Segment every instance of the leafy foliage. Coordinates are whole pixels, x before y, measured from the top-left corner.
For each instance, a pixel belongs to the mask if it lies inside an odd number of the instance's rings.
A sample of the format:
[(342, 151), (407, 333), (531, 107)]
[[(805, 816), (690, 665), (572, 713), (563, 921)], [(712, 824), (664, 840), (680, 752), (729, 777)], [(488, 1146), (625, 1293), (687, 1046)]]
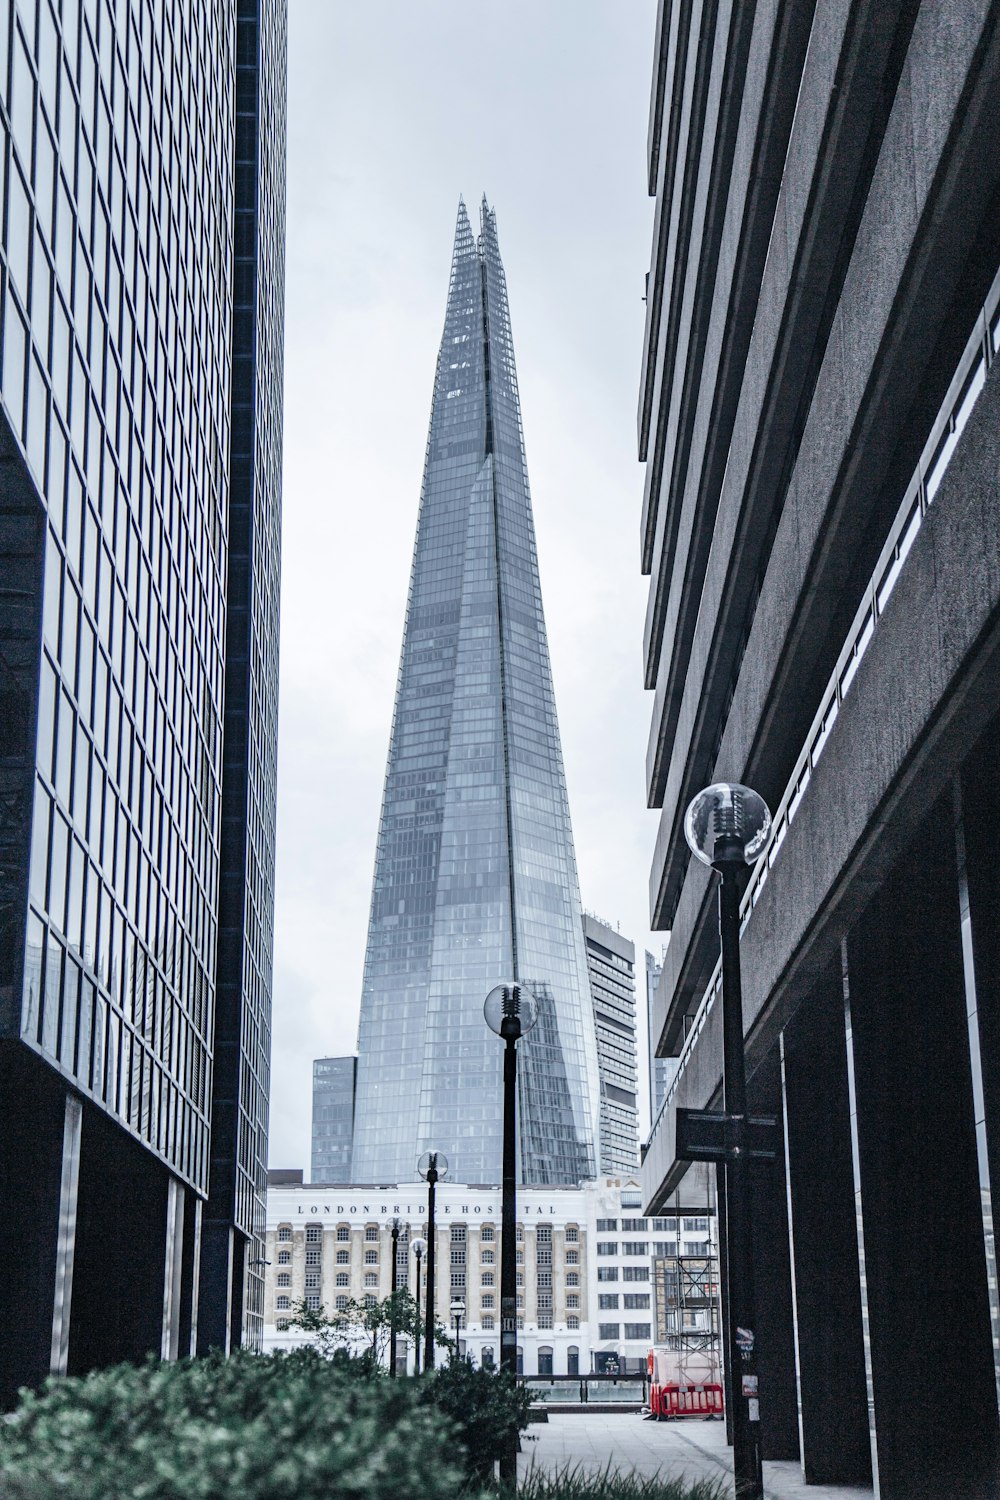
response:
[(518, 1500), (723, 1500), (732, 1493), (723, 1483), (712, 1480), (689, 1481), (682, 1478), (665, 1478), (659, 1475), (645, 1476), (631, 1471), (617, 1472), (609, 1467), (600, 1473), (588, 1473), (580, 1466), (567, 1467), (554, 1475), (532, 1468), (519, 1482), (517, 1493)]
[(491, 1368), (474, 1368), (464, 1360), (457, 1358), (421, 1381), (420, 1398), (424, 1404), (433, 1404), (453, 1425), (466, 1452), (470, 1479), (487, 1480), (492, 1477), (494, 1460), (499, 1460), (507, 1442), (527, 1426), (532, 1394), (510, 1375)]
[(19, 1407), (0, 1426), (0, 1494), (9, 1500), (165, 1500), (333, 1500), (455, 1500), (466, 1477), (456, 1459), (456, 1433), (442, 1414), (418, 1399), (418, 1382), (358, 1378), (358, 1371), (308, 1349), (266, 1358), (242, 1352), (226, 1359), (216, 1353), (201, 1360), (114, 1367), (83, 1378), (49, 1380), (41, 1394), (24, 1392)]
[[(380, 1301), (372, 1297), (361, 1301), (350, 1299), (344, 1308), (330, 1317), (320, 1310), (310, 1309), (304, 1299), (295, 1304), (289, 1326), (305, 1332), (316, 1349), (326, 1357), (333, 1357), (335, 1353), (370, 1341), (367, 1359), (376, 1367), (381, 1364), (390, 1343), (392, 1330), (415, 1341), (422, 1341), (424, 1334), (423, 1313), (408, 1289), (401, 1289)], [(435, 1328), (435, 1342), (441, 1346), (450, 1344), (443, 1328), (439, 1325)]]

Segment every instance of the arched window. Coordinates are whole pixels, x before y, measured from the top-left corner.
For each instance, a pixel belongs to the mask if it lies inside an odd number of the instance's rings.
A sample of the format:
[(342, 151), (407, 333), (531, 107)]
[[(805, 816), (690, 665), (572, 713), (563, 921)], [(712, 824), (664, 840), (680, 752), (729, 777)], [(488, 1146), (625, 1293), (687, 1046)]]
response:
[(553, 1350), (552, 1346), (543, 1345), (538, 1347), (538, 1374), (541, 1376), (551, 1376), (553, 1373)]
[(495, 1352), (493, 1346), (488, 1345), (482, 1347), (481, 1354), (481, 1363), (483, 1368), (492, 1368), (495, 1364)]
[(569, 1346), (567, 1350), (567, 1374), (573, 1376), (578, 1376), (580, 1372), (579, 1367), (579, 1350), (578, 1346)]
[(519, 1375), (523, 1375), (523, 1350), (522, 1346), (516, 1346), (516, 1373)]

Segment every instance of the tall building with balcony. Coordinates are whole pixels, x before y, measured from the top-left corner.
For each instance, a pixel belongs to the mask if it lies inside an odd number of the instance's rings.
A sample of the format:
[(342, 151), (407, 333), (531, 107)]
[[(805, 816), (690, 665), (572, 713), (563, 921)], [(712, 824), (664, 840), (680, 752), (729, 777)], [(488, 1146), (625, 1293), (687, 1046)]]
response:
[(0, 1207), (20, 1238), (0, 1287), (0, 1401), (50, 1373), (80, 1372), (111, 1361), (259, 1340), (270, 1014), (281, 423), (285, 16), (283, 4), (192, 0), (168, 9), (40, 2), (6, 9), (0, 24), (0, 156), (3, 205), (0, 403)]
[(635, 946), (614, 928), (589, 912), (583, 913), (583, 927), (596, 1032), (601, 1094), (600, 1115), (599, 1171), (602, 1176), (631, 1173), (638, 1167), (638, 1080), (634, 964)]
[(538, 1023), (519, 1045), (519, 1176), (524, 1183), (574, 1184), (596, 1173), (599, 1135), (599, 1076), (575, 859), (542, 606), (505, 279), (498, 248), (495, 214), (483, 201), (478, 239), (460, 205), (443, 337), (439, 354), (377, 850), (361, 1007), (352, 1178), (358, 1182), (406, 1181), (424, 1149), (443, 1150), (455, 1181), (498, 1183), (501, 1174), (502, 1046), (483, 1021), (483, 1003), (491, 988), (510, 979), (528, 986), (538, 1002)]
[(807, 1481), (871, 1486), (886, 1500), (970, 1499), (998, 1491), (1000, 1332), (993, 1211), (1000, 1185), (1000, 716), (1000, 210), (1000, 8), (994, 1), (890, 0), (704, 7), (660, 4), (648, 149), (649, 192), (656, 198), (638, 427), (646, 480), (640, 539), (649, 588), (644, 650), (653, 713), (647, 759), (649, 804), (661, 813), (650, 883), (652, 926), (672, 933), (652, 1006), (657, 1052), (678, 1062), (641, 1169), (645, 1213), (662, 1215), (689, 1166), (676, 1152), (677, 1109), (719, 1107), (722, 1063), (715, 876), (689, 855), (681, 826), (692, 795), (716, 780), (748, 783), (774, 812), (773, 833), (743, 892), (740, 942), (750, 1110), (778, 1119), (779, 1160), (753, 1168), (760, 1407), (765, 1457), (801, 1460)]

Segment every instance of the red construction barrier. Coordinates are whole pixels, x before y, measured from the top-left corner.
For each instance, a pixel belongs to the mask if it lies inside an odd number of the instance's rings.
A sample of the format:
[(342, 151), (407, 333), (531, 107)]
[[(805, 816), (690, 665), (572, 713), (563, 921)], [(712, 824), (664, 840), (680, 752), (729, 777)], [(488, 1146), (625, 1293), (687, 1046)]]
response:
[(717, 1384), (683, 1387), (673, 1384), (651, 1386), (650, 1407), (652, 1415), (663, 1421), (685, 1416), (721, 1416), (724, 1410), (723, 1387)]

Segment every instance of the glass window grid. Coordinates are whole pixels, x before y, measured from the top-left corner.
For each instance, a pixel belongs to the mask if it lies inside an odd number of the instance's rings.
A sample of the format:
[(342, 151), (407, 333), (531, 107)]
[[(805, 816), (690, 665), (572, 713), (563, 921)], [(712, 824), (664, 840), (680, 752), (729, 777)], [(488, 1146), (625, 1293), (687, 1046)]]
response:
[[(222, 68), (194, 78), (204, 109), (158, 110), (153, 99), (179, 88), (180, 57), (162, 58), (148, 5), (137, 5), (119, 29), (103, 7), (79, 18), (72, 6), (60, 22), (45, 0), (38, 0), (37, 47), (13, 8), (0, 24), (11, 52), (13, 87), (0, 129), (11, 150), (7, 175), (14, 215), (3, 279), (3, 390), (9, 414), (49, 508), (48, 585), (56, 559), (63, 574), (63, 633), (48, 635), (48, 667), (58, 670), (65, 715), (64, 746), (76, 745), (74, 787), (49, 785), (50, 802), (71, 817), (76, 837), (65, 889), (53, 885), (54, 909), (33, 903), (31, 938), (64, 972), (31, 976), (25, 1006), (28, 1038), (139, 1134), (183, 1176), (203, 1188), (207, 1169), (205, 1025), (211, 1002), (217, 845), (218, 756), (201, 744), (205, 768), (193, 797), (191, 778), (200, 725), (217, 725), (221, 701), (228, 365), (225, 268), (209, 261), (210, 225), (228, 223), (223, 121)], [(134, 852), (121, 848), (119, 877), (143, 911), (142, 923), (113, 910), (111, 866), (94, 848), (87, 825), (87, 762), (92, 766), (90, 821), (102, 814), (92, 786), (105, 776), (130, 825)], [(161, 1046), (152, 1048), (132, 1012), (136, 998), (127, 959), (135, 947), (174, 1015), (149, 1023)], [(72, 939), (78, 918), (88, 923), (85, 938), (120, 931), (128, 946), (106, 951), (107, 973), (96, 972), (97, 944)], [(179, 846), (172, 860), (152, 862), (165, 808)], [(114, 741), (105, 737), (103, 691), (92, 700), (93, 673), (111, 683)], [(164, 161), (171, 180), (158, 218), (150, 173), (162, 184)], [(181, 322), (173, 296), (183, 262), (188, 303)], [(172, 557), (162, 545), (167, 514), (178, 542)], [(209, 56), (223, 54), (209, 14)], [(200, 823), (180, 845), (180, 817)], [(43, 995), (64, 1014), (44, 1017)], [(155, 303), (150, 288), (158, 282), (168, 293)], [(109, 910), (105, 929), (97, 925), (102, 902)], [(182, 891), (191, 910), (181, 924)]]
[[(579, 1002), (587, 987), (572, 848), (544, 635), (505, 292), (492, 215), (486, 209), (478, 247), (462, 211), (436, 384), (427, 463), (381, 827), (362, 1006), (354, 1174), (357, 1180), (392, 1180), (410, 1167), (393, 1163), (399, 1140), (454, 1140), (453, 1172), (465, 1180), (490, 1180), (500, 1164), (499, 1125), (488, 1103), (499, 1088), (500, 1051), (467, 1000), (508, 968), (512, 940), (501, 742), (506, 737), (517, 909), (516, 936), (522, 970), (536, 975), (545, 1014), (524, 1048), (521, 1101), (524, 1180), (575, 1182), (594, 1173), (598, 1093), (593, 1017)], [(425, 1048), (426, 1013), (431, 1016), (439, 1075), (397, 1091), (385, 1081)], [(494, 554), (503, 555), (504, 620), (497, 628)], [(502, 646), (508, 690), (503, 727), (495, 690)], [(483, 348), (483, 311), (490, 327), (491, 385), (487, 402)], [(485, 462), (487, 404), (492, 422), (492, 457)], [(390, 1098), (392, 1111), (379, 1110), (378, 1100)], [(400, 1121), (400, 1098), (411, 1113)]]

